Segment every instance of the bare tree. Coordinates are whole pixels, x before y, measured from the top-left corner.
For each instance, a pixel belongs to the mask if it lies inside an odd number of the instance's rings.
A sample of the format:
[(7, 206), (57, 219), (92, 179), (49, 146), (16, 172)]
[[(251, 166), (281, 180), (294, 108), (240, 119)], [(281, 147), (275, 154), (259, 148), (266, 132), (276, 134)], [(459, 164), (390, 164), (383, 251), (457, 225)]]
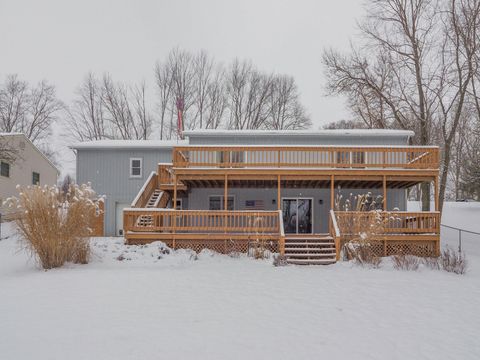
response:
[[(415, 143), (422, 145), (441, 142), (444, 152), (440, 183), (440, 209), (443, 204), (450, 163), (451, 149), (462, 114), (472, 79), (474, 60), (478, 55), (478, 35), (476, 30), (479, 26), (477, 12), (478, 0), (369, 0), (367, 10), (367, 20), (360, 25), (364, 47), (352, 48), (351, 55), (345, 56), (333, 51), (325, 51), (323, 60), (328, 76), (328, 88), (331, 94), (339, 93), (348, 95), (352, 107), (363, 109), (372, 99), (377, 98), (377, 109), (382, 104), (381, 112), (364, 111), (367, 126), (374, 127), (378, 123), (376, 118), (381, 119), (385, 126), (414, 130), (416, 134)], [(422, 184), (422, 210), (429, 210), (430, 190), (428, 184)]]
[(77, 90), (75, 95), (77, 95), (69, 112), (69, 117), (68, 122), (69, 126), (69, 130), (77, 140), (82, 141), (108, 139), (111, 135), (105, 120), (104, 112), (102, 88), (98, 81), (93, 73), (88, 73), (83, 82)]
[(272, 75), (265, 75), (256, 70), (250, 62), (244, 61), (240, 61), (236, 59), (231, 66), (226, 79), (227, 85), (227, 93), (230, 111), (230, 118), (228, 126), (233, 129), (259, 129), (265, 126), (269, 115), (268, 99), (272, 90)]
[(57, 99), (54, 86), (49, 84), (45, 81), (41, 81), (37, 86), (32, 87), (24, 81), (19, 80), (17, 75), (8, 75), (4, 84), (0, 85), (0, 131), (7, 132), (19, 132), (23, 133), (33, 142), (37, 143), (46, 139), (51, 134), (51, 126), (55, 120), (57, 115), (63, 108), (63, 104)]
[(284, 75), (278, 75), (273, 77), (269, 99), (269, 110), (270, 114), (266, 125), (268, 129), (283, 130), (305, 129), (311, 126), (311, 122), (307, 115), (305, 110), (299, 99), (299, 95), (297, 86), (293, 77)]
[(171, 69), (168, 64), (157, 62), (155, 69), (155, 74), (157, 87), (158, 97), (158, 104), (160, 119), (160, 139), (162, 139), (166, 136), (165, 131), (166, 123), (165, 121), (168, 114), (168, 106), (172, 103), (171, 98), (172, 95), (173, 77)]

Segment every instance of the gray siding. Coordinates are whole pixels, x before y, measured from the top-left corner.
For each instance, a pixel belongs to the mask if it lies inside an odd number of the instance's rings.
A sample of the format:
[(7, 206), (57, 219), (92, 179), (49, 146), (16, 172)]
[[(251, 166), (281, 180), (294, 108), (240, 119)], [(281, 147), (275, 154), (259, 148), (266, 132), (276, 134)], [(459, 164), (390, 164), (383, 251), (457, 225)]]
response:
[[(106, 196), (105, 209), (105, 234), (108, 236), (115, 236), (115, 203), (131, 203), (146, 180), (152, 171), (156, 171), (158, 162), (171, 162), (172, 149), (168, 148), (158, 148), (156, 149), (77, 149), (77, 183), (84, 183), (91, 182), (93, 188), (97, 194)], [(129, 173), (129, 158), (143, 158), (142, 178), (130, 178)]]
[[(324, 233), (328, 232), (328, 219), (330, 207), (330, 189), (320, 188), (306, 188), (304, 189), (282, 189), (281, 194), (282, 198), (297, 197), (313, 198), (313, 207), (314, 233)], [(245, 210), (245, 202), (248, 200), (262, 200), (265, 206), (264, 210), (277, 210), (277, 204), (272, 201), (277, 199), (277, 188), (264, 189), (244, 188), (228, 188), (228, 194), (234, 196), (235, 210)], [(190, 209), (207, 210), (209, 205), (209, 196), (214, 195), (223, 195), (223, 188), (212, 188), (208, 189), (194, 188), (189, 193), (188, 205)], [(388, 210), (393, 210), (395, 207), (402, 211), (406, 210), (406, 201), (405, 190), (399, 189), (387, 189), (387, 202)], [(374, 196), (381, 195), (384, 191), (381, 189), (341, 189), (343, 197), (347, 197), (351, 194), (355, 195), (360, 194), (364, 194), (370, 191)], [(322, 204), (319, 203), (322, 199)]]
[(278, 136), (270, 136), (266, 134), (262, 134), (251, 136), (228, 134), (220, 136), (210, 135), (192, 135), (189, 136), (189, 144), (192, 145), (340, 145), (408, 145), (408, 138), (405, 136), (392, 136), (366, 135), (362, 136), (322, 135), (300, 135)]

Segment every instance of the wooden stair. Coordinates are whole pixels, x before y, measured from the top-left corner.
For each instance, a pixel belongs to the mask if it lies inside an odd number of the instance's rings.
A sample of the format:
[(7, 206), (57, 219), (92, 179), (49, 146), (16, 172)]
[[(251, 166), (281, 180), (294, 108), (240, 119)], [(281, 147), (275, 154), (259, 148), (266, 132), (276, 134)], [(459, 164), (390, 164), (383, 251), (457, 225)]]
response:
[(336, 253), (335, 244), (333, 238), (326, 234), (320, 234), (317, 236), (304, 236), (306, 237), (298, 236), (286, 237), (285, 242), (285, 254), (288, 263), (300, 265), (326, 265), (336, 263)]
[[(159, 205), (160, 200), (164, 193), (162, 190), (158, 189), (154, 190), (147, 203), (145, 207), (146, 208), (157, 208)], [(153, 226), (153, 217), (148, 215), (144, 215), (139, 217), (138, 221), (138, 225), (147, 227), (149, 226)]]

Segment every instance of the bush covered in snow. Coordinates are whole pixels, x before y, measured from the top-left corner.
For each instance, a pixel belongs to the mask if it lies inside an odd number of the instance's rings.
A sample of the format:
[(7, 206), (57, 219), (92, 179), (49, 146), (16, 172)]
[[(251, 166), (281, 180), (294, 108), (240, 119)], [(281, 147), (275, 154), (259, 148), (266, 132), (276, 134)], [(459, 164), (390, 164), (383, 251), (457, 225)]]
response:
[(416, 256), (410, 255), (398, 254), (400, 255), (396, 255), (392, 256), (393, 266), (395, 269), (400, 270), (414, 271), (418, 270), (418, 269), (420, 265), (420, 258)]
[(96, 195), (89, 185), (71, 185), (67, 192), (61, 192), (57, 186), (31, 186), (24, 188), (18, 188), (20, 196), (11, 198), (6, 201), (7, 206), (17, 211), (18, 215), (15, 219), (16, 224), (25, 242), (25, 247), (44, 269), (49, 269), (62, 266), (66, 262), (87, 263), (90, 255), (89, 238), (92, 232), (96, 217), (99, 213), (98, 204), (94, 200)]

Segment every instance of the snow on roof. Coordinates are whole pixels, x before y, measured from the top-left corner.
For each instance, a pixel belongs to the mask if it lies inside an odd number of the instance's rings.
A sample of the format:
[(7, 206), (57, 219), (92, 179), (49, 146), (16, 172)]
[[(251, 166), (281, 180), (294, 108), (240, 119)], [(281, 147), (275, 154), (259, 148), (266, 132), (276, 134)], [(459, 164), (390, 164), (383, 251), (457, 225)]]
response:
[(281, 136), (291, 136), (293, 135), (306, 136), (306, 135), (323, 137), (328, 136), (381, 136), (410, 137), (414, 136), (414, 132), (407, 130), (377, 129), (345, 129), (311, 130), (228, 130), (218, 129), (214, 130), (210, 129), (202, 129), (198, 130), (194, 130), (184, 131), (184, 135), (189, 136), (247, 136), (258, 135)]
[(188, 141), (182, 140), (94, 140), (96, 141), (79, 142), (68, 147), (75, 149), (109, 149), (118, 148), (116, 149), (126, 148), (133, 149), (131, 148), (140, 149), (163, 148), (171, 148), (174, 146), (179, 146), (188, 145)]

